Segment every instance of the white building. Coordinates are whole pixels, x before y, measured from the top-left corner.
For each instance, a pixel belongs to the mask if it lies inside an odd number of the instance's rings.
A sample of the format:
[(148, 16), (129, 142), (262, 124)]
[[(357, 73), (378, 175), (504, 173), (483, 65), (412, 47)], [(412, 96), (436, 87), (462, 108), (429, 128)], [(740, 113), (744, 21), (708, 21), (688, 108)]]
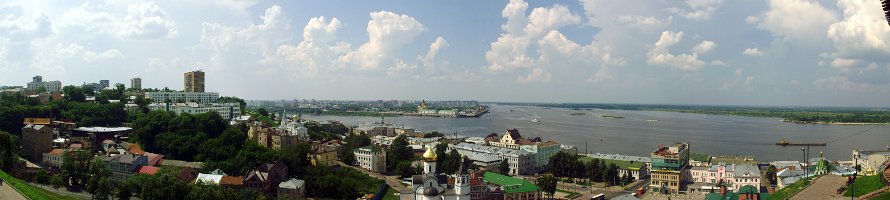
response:
[[(223, 119), (231, 119), (234, 117), (240, 116), (241, 110), (239, 103), (218, 103), (200, 104), (191, 102), (189, 103), (170, 103), (169, 106), (165, 103), (154, 103), (147, 106), (149, 110), (168, 110), (177, 114), (177, 115), (182, 113), (197, 114), (209, 112), (215, 112), (219, 114)], [(132, 106), (136, 106), (134, 103)]]
[(470, 195), (469, 174), (467, 174), (468, 164), (465, 157), (462, 161), (458, 173), (449, 177), (455, 180), (453, 184), (448, 184), (449, 175), (440, 174), (436, 172), (436, 160), (437, 156), (432, 147), (428, 147), (422, 157), (423, 163), (423, 174), (412, 176), (412, 184), (409, 191), (400, 191), (400, 199), (423, 200), (471, 200)]
[(744, 186), (750, 185), (756, 188), (760, 188), (761, 173), (758, 167), (754, 165), (738, 165), (735, 167), (735, 171), (733, 171), (734, 176), (734, 180), (732, 184), (733, 186), (733, 191), (740, 191), (739, 189)]
[(561, 151), (560, 144), (552, 141), (547, 141), (533, 144), (525, 145), (520, 145), (520, 150), (528, 152), (534, 154), (534, 165), (535, 171), (542, 171), (546, 170), (549, 160), (553, 156)]
[(359, 166), (363, 168), (374, 172), (381, 173), (385, 171), (386, 159), (386, 154), (381, 148), (374, 146), (367, 146), (354, 150), (355, 159)]
[(185, 102), (210, 103), (215, 102), (219, 99), (219, 94), (214, 92), (146, 92), (145, 97), (150, 99), (157, 103), (164, 103), (168, 101), (172, 103)]
[(282, 182), (278, 185), (278, 198), (283, 199), (301, 199), (304, 197), (305, 189), (305, 182), (302, 180), (294, 178), (290, 180)]
[(509, 166), (509, 175), (525, 175), (534, 173), (535, 165), (535, 158), (534, 154), (522, 150), (516, 149), (479, 145), (468, 143), (460, 143), (455, 145), (449, 145), (449, 150), (456, 150), (461, 154), (467, 156), (470, 160), (477, 161), (488, 162), (492, 157), (500, 159), (506, 159)]
[(866, 151), (855, 149), (852, 153), (851, 161), (860, 165), (861, 165), (861, 169), (865, 175), (873, 175), (877, 174), (881, 170), (884, 163), (890, 161), (890, 147), (883, 150), (876, 150)]
[(38, 82), (32, 82), (27, 84), (27, 89), (31, 91), (37, 91), (37, 89), (42, 87), (45, 88), (46, 92), (60, 92), (62, 88), (62, 85), (60, 81), (42, 81)]

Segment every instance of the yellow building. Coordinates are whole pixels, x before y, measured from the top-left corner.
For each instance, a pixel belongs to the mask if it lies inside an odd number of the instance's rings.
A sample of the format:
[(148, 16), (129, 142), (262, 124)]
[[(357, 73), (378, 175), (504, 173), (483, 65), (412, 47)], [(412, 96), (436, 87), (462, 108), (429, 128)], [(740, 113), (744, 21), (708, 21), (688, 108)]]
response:
[(313, 166), (332, 166), (336, 164), (337, 158), (337, 153), (336, 148), (328, 146), (319, 145), (315, 145), (312, 150), (311, 154), (309, 156), (310, 161)]

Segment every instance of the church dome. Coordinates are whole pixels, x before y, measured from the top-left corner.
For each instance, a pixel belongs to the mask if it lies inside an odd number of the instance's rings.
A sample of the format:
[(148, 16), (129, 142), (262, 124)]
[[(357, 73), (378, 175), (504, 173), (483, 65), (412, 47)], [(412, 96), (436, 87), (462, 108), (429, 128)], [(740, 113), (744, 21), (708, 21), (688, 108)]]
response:
[(434, 187), (425, 187), (422, 194), (425, 196), (437, 196), (439, 194), (438, 190)]
[(426, 151), (422, 156), (423, 160), (427, 162), (435, 162), (437, 159), (437, 155), (433, 149), (431, 148), (433, 147), (428, 147)]

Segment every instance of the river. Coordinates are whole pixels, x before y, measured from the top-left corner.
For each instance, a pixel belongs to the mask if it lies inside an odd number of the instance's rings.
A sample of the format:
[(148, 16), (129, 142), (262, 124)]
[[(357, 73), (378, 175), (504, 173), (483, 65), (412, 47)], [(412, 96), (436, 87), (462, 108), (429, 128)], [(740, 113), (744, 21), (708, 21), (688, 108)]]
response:
[[(668, 145), (678, 142), (689, 142), (692, 152), (714, 155), (752, 155), (759, 161), (790, 160), (801, 160), (803, 156), (799, 146), (782, 147), (774, 144), (783, 138), (792, 142), (816, 142), (829, 143), (823, 147), (811, 147), (809, 158), (818, 157), (819, 151), (824, 151), (825, 157), (830, 160), (850, 160), (852, 149), (857, 148), (864, 150), (880, 150), (890, 145), (890, 125), (832, 125), (798, 124), (783, 122), (778, 118), (769, 118), (648, 111), (602, 110), (598, 109), (586, 110), (524, 106), (491, 105), (491, 112), (479, 118), (392, 117), (384, 119), (386, 122), (413, 128), (422, 131), (434, 131), (472, 136), (484, 136), (491, 133), (503, 134), (506, 129), (517, 128), (523, 137), (539, 137), (565, 144), (575, 145), (580, 152), (603, 153), (612, 153), (641, 156), (647, 156), (660, 144)], [(379, 117), (304, 115), (304, 118), (314, 120), (336, 120), (351, 126), (364, 122), (379, 121)], [(625, 118), (604, 118), (603, 115), (620, 116)], [(538, 119), (541, 123), (533, 123), (531, 119)], [(584, 113), (584, 115), (572, 115), (572, 113)]]

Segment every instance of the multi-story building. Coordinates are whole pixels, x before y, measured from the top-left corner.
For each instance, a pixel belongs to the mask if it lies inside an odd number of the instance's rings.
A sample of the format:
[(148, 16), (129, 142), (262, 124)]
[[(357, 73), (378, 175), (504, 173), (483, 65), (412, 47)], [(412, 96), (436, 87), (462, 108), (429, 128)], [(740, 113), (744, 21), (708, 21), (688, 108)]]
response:
[(29, 159), (35, 162), (40, 162), (44, 153), (49, 153), (53, 148), (52, 144), (53, 136), (52, 129), (48, 125), (40, 124), (31, 124), (26, 122), (26, 125), (22, 128), (21, 139), (22, 150), (25, 156)]
[(130, 79), (131, 86), (129, 87), (134, 88), (138, 90), (141, 90), (142, 88), (141, 84), (142, 82), (140, 77), (138, 77)]
[(202, 71), (198, 70), (196, 71), (186, 72), (184, 75), (184, 90), (182, 91), (189, 92), (204, 92), (205, 90), (205, 83), (204, 79), (206, 74)]
[(110, 81), (108, 80), (100, 80), (99, 85), (100, 83), (101, 88), (108, 88), (110, 85)]
[(509, 166), (509, 175), (522, 175), (534, 173), (535, 165), (535, 156), (531, 153), (517, 149), (489, 146), (478, 145), (469, 143), (460, 143), (455, 145), (449, 145), (449, 149), (458, 151), (461, 154), (466, 156), (475, 162), (488, 163), (492, 161), (496, 161), (506, 159)]
[(561, 151), (560, 144), (553, 141), (546, 141), (548, 142), (534, 143), (536, 144), (521, 145), (519, 149), (534, 154), (535, 159), (534, 163), (535, 167), (535, 171), (545, 171), (548, 164), (550, 158), (556, 154)]
[(206, 103), (211, 103), (216, 102), (219, 98), (219, 94), (214, 92), (146, 92), (145, 97), (150, 99), (156, 103), (164, 103), (168, 102), (173, 103), (183, 103), (187, 102)]
[(692, 176), (695, 183), (705, 183), (714, 185), (722, 183), (732, 183), (734, 176), (735, 164), (720, 163), (716, 165), (712, 165), (708, 167), (691, 167), (690, 172)]
[(733, 191), (741, 191), (740, 188), (747, 186), (752, 186), (759, 189), (761, 181), (761, 173), (758, 167), (754, 165), (749, 165), (737, 165), (733, 173), (733, 181), (732, 183), (733, 187)]
[[(27, 84), (27, 89), (30, 91), (38, 91), (39, 89), (40, 88), (44, 88), (46, 92), (50, 92), (51, 93), (56, 92), (60, 92), (62, 88), (62, 85), (60, 81), (41, 81), (39, 82), (32, 82)], [(36, 78), (35, 76), (35, 80), (39, 80)]]
[[(223, 119), (231, 119), (235, 117), (240, 116), (241, 111), (240, 104), (236, 103), (217, 103), (201, 104), (192, 102), (190, 103), (173, 103), (169, 104), (163, 103), (154, 103), (147, 106), (149, 110), (165, 110), (173, 112), (177, 114), (186, 113), (193, 114), (197, 114), (209, 112), (215, 112), (219, 114)], [(136, 106), (134, 104), (127, 106)]]
[(385, 171), (386, 159), (386, 154), (380, 147), (374, 146), (367, 146), (354, 150), (354, 153), (356, 161), (360, 167), (367, 169), (371, 171), (381, 173)]
[(144, 156), (132, 154), (118, 154), (113, 156), (105, 157), (99, 157), (102, 159), (108, 164), (112, 172), (111, 181), (117, 182), (126, 181), (130, 176), (131, 178), (140, 166), (148, 166), (149, 160), (148, 156)]
[(665, 193), (677, 193), (686, 189), (686, 183), (689, 182), (686, 178), (689, 171), (689, 150), (688, 143), (677, 143), (671, 146), (661, 146), (651, 154), (652, 165), (651, 172), (651, 181), (649, 186), (651, 191), (655, 191)]
[(295, 145), (301, 141), (302, 136), (295, 132), (292, 132), (286, 129), (268, 127), (258, 124), (250, 124), (248, 132), (248, 138), (255, 141), (262, 146), (275, 149), (280, 149)]
[(43, 164), (51, 168), (52, 169), (61, 169), (62, 164), (63, 160), (62, 158), (63, 156), (67, 151), (66, 149), (54, 149), (48, 153), (44, 153), (42, 158)]
[(310, 163), (314, 166), (332, 166), (336, 164), (337, 158), (336, 152), (337, 152), (336, 148), (330, 146), (319, 144), (313, 144), (312, 149), (309, 155)]
[(259, 166), (256, 170), (252, 170), (248, 172), (243, 181), (243, 185), (247, 188), (253, 189), (257, 191), (269, 194), (276, 194), (280, 183), (286, 181), (288, 174), (288, 168), (281, 160), (273, 163), (265, 163)]

